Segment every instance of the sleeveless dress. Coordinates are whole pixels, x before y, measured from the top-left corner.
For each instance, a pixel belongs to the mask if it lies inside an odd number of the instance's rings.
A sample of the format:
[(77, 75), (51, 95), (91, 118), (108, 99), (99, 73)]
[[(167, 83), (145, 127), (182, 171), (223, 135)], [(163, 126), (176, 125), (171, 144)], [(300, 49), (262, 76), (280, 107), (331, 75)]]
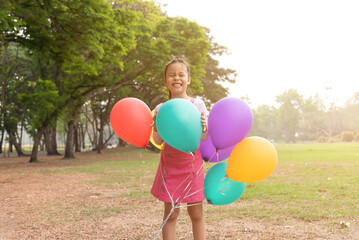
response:
[[(194, 155), (180, 151), (172, 147), (168, 144), (164, 143), (164, 148), (161, 153), (160, 161), (154, 181), (151, 191), (153, 196), (164, 202), (189, 203), (202, 201), (205, 199), (203, 190), (204, 186), (204, 174), (201, 154), (199, 148), (192, 154)], [(199, 98), (191, 98), (190, 100), (197, 108), (201, 112), (205, 112), (205, 117), (207, 114), (204, 102)], [(158, 108), (163, 104), (159, 104), (156, 108)]]

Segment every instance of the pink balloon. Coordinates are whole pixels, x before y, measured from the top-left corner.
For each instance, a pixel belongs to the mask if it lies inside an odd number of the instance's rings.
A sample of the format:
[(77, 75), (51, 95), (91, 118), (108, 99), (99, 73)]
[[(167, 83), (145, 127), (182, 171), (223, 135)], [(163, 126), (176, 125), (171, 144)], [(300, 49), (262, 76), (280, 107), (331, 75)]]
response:
[(251, 129), (253, 121), (253, 115), (251, 110), (247, 104), (240, 99), (231, 97), (227, 97), (222, 99), (215, 103), (210, 112), (208, 119), (208, 132), (211, 138), (213, 144), (215, 148), (220, 149), (224, 149), (235, 145), (241, 141), (247, 136)]
[(235, 145), (232, 146), (228, 148), (226, 148), (222, 150), (218, 150), (218, 152), (216, 152), (216, 148), (214, 147), (210, 137), (210, 135), (206, 141), (201, 141), (200, 144), (200, 150), (202, 158), (205, 161), (212, 162), (219, 162), (229, 158), (230, 155), (235, 146)]

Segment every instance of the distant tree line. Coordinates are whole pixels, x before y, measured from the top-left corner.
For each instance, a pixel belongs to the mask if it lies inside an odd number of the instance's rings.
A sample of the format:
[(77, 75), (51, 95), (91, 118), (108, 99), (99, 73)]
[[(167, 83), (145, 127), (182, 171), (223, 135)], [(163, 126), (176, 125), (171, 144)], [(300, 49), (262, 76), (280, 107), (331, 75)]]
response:
[(111, 108), (118, 100), (128, 96), (140, 98), (151, 108), (169, 97), (163, 82), (163, 67), (174, 56), (186, 56), (190, 64), (192, 81), (190, 87), (193, 95), (202, 95), (208, 106), (228, 95), (228, 89), (222, 86), (223, 82), (234, 82), (236, 75), (234, 70), (221, 68), (215, 57), (227, 53), (227, 48), (213, 41), (210, 30), (184, 18), (169, 18), (154, 1), (134, 0), (89, 0), (85, 1), (55, 0), (2, 0), (0, 4), (0, 86), (1, 92), (0, 113), (0, 151), (3, 151), (4, 136), (8, 135), (8, 141), (20, 157), (25, 154), (21, 145), (23, 133), (30, 134), (34, 140), (29, 162), (37, 161), (39, 145), (44, 145), (48, 155), (58, 154), (57, 136), (60, 123), (66, 131), (66, 140), (64, 158), (74, 158), (74, 152), (84, 147), (84, 140), (86, 133), (93, 146), (99, 153), (105, 146), (109, 136), (104, 133), (108, 127)]
[(299, 141), (317, 141), (321, 142), (344, 141), (359, 141), (359, 92), (355, 93), (352, 97), (348, 99), (345, 106), (336, 106), (334, 102), (328, 107), (324, 103), (318, 96), (313, 96), (305, 98), (293, 89), (291, 89), (276, 97), (276, 101), (280, 106), (277, 108), (267, 105), (262, 105), (253, 110), (254, 118), (254, 123), (250, 134), (259, 136), (278, 141), (294, 142)]

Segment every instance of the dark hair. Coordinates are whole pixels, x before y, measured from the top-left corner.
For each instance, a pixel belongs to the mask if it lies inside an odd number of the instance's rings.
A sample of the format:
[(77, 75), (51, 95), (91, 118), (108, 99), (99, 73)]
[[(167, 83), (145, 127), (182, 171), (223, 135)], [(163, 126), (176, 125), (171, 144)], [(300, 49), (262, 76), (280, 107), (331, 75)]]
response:
[(165, 65), (164, 76), (165, 77), (166, 77), (166, 73), (169, 66), (170, 65), (174, 63), (182, 63), (186, 66), (188, 73), (188, 77), (190, 77), (190, 69), (189, 65), (187, 61), (184, 57), (179, 58), (175, 57), (173, 57), (171, 61), (170, 61)]
[[(170, 65), (174, 63), (181, 63), (185, 65), (187, 69), (188, 75), (189, 78), (190, 76), (190, 69), (189, 65), (185, 57), (176, 58), (178, 57), (173, 57), (171, 61), (168, 62), (165, 66), (164, 74), (164, 78), (166, 78), (166, 73), (169, 66)], [(171, 93), (169, 90), (169, 99), (171, 99)]]

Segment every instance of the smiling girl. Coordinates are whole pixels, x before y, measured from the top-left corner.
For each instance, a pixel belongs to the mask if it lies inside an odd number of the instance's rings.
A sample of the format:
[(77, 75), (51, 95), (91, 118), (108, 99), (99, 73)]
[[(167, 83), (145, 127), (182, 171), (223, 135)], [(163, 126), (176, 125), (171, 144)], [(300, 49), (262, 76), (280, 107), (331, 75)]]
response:
[[(175, 239), (175, 229), (176, 223), (179, 213), (179, 203), (187, 203), (187, 211), (190, 217), (192, 223), (193, 237), (196, 240), (201, 240), (206, 239), (205, 228), (202, 206), (202, 202), (204, 199), (204, 194), (203, 190), (204, 184), (204, 172), (202, 166), (202, 157), (198, 148), (193, 155), (180, 151), (164, 143), (164, 148), (161, 153), (161, 157), (159, 165), (151, 191), (153, 196), (164, 202), (164, 217), (165, 225), (163, 226), (162, 233), (164, 240)], [(187, 93), (187, 89), (191, 82), (189, 63), (182, 59), (175, 58), (166, 65), (164, 72), (164, 85), (169, 89), (170, 99), (177, 98), (186, 99), (196, 106), (201, 114), (203, 129), (201, 140), (205, 140), (208, 138), (206, 121), (207, 111), (204, 103), (202, 99), (189, 97)], [(153, 136), (155, 143), (159, 145), (164, 142), (154, 125), (154, 131)], [(162, 104), (159, 104), (154, 111), (156, 115)]]

